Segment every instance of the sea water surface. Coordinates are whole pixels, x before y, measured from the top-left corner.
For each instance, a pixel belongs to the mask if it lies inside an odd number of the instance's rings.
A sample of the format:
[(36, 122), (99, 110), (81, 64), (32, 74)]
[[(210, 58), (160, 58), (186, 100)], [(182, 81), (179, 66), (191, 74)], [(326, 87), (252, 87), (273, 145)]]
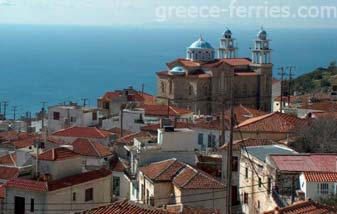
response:
[[(41, 101), (48, 101), (47, 105), (53, 105), (64, 102), (71, 101), (80, 103), (82, 98), (89, 98), (89, 105), (96, 105), (96, 99), (106, 91), (125, 88), (131, 85), (139, 90), (144, 83), (146, 92), (156, 94), (156, 77), (155, 72), (165, 69), (165, 63), (180, 57), (185, 57), (186, 48), (202, 34), (205, 40), (209, 41), (217, 49), (223, 29), (152, 29), (130, 28), (67, 26), (46, 26), (2, 25), (0, 29), (0, 101), (9, 101), (8, 116), (11, 117), (11, 106), (18, 106), (18, 116), (23, 115), (26, 111), (37, 112), (41, 107)], [(337, 59), (337, 29), (268, 29), (268, 33), (273, 51), (274, 75), (278, 74), (277, 67), (284, 65), (293, 65), (297, 67), (296, 76), (311, 71), (317, 67), (326, 66), (332, 61)], [(250, 49), (258, 29), (232, 29), (233, 36), (237, 38), (239, 49), (239, 57), (250, 57)]]

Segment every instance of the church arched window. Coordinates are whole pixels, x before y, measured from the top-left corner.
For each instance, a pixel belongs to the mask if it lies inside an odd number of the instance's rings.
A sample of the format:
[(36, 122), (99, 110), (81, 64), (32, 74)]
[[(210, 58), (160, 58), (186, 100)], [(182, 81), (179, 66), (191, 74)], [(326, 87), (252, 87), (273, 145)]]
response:
[(173, 90), (173, 85), (172, 80), (169, 80), (169, 93), (172, 94)]

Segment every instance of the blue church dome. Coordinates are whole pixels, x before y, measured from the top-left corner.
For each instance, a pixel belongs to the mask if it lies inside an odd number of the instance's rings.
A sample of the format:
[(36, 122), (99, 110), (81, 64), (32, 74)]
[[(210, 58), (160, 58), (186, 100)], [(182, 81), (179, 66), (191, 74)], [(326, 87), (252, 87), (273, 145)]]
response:
[(185, 74), (185, 72), (184, 68), (180, 66), (175, 66), (177, 67), (173, 67), (169, 72), (173, 75), (181, 75)]
[(223, 33), (223, 37), (227, 38), (231, 38), (232, 34), (232, 32), (228, 29)]
[(267, 32), (264, 30), (262, 29), (258, 32), (257, 37), (261, 40), (266, 40), (267, 38)]
[(204, 38), (200, 37), (198, 40), (191, 44), (189, 48), (194, 49), (213, 49), (212, 45), (206, 41), (202, 39)]

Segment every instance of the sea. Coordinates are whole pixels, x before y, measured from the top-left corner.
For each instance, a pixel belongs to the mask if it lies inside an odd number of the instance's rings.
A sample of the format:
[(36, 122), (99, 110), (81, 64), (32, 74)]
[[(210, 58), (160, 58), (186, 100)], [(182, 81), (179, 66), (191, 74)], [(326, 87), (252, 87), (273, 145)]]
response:
[[(42, 102), (47, 102), (47, 106), (71, 101), (81, 104), (81, 98), (88, 98), (87, 105), (95, 106), (98, 98), (106, 92), (131, 86), (140, 90), (143, 84), (146, 92), (156, 94), (156, 72), (166, 69), (165, 63), (181, 57), (185, 57), (186, 48), (201, 35), (216, 48), (219, 46), (219, 40), (224, 29), (209, 28), (205, 29), (118, 27), (92, 26), (4, 25), (0, 25), (0, 101), (8, 101), (7, 115), (10, 119), (13, 114), (12, 110), (15, 105), (17, 109), (16, 114), (17, 118), (29, 111), (33, 114), (41, 109)], [(267, 29), (273, 51), (272, 59), (274, 66), (274, 76), (277, 77), (279, 66), (296, 66), (295, 75), (300, 75), (313, 70), (318, 67), (323, 67), (337, 59), (337, 29), (292, 29), (280, 28), (278, 29)], [(233, 35), (237, 40), (239, 49), (238, 57), (250, 57), (250, 49), (259, 29), (238, 29), (232, 29)]]

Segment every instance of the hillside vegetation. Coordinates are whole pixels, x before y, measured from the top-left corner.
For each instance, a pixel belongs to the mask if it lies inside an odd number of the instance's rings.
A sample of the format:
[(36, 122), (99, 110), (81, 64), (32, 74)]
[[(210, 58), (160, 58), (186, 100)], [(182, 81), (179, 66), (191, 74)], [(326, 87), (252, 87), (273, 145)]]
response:
[(333, 76), (337, 75), (337, 68), (336, 61), (332, 62), (331, 62), (327, 68), (322, 67), (318, 68), (313, 71), (309, 73), (304, 74), (292, 80), (292, 91), (297, 92), (297, 94), (317, 93), (320, 92), (328, 92), (332, 83), (333, 79), (334, 79)]

